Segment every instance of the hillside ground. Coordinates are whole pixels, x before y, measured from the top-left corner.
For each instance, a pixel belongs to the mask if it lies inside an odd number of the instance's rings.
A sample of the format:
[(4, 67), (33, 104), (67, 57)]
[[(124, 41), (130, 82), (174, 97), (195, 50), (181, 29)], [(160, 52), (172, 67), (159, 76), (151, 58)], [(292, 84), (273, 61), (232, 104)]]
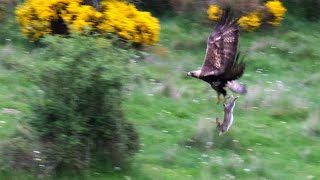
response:
[[(85, 172), (80, 177), (86, 179), (178, 179), (293, 179), (320, 179), (320, 126), (319, 122), (320, 56), (320, 25), (297, 20), (289, 16), (281, 27), (273, 28), (268, 27), (252, 33), (241, 32), (239, 48), (247, 64), (246, 72), (240, 81), (248, 86), (247, 95), (241, 95), (236, 105), (234, 115), (235, 121), (229, 132), (222, 136), (218, 136), (215, 126), (215, 117), (223, 117), (223, 106), (216, 104), (216, 93), (208, 84), (187, 76), (187, 72), (198, 68), (202, 65), (206, 46), (206, 39), (212, 30), (212, 26), (198, 22), (188, 16), (177, 16), (179, 17), (161, 19), (161, 42), (147, 52), (143, 61), (138, 61), (134, 67), (138, 71), (132, 76), (139, 76), (141, 80), (128, 85), (130, 89), (124, 105), (127, 118), (135, 124), (141, 139), (141, 150), (134, 156), (132, 169), (124, 170), (116, 167), (112, 170), (105, 170), (103, 167)], [(23, 73), (14, 69), (16, 64), (28, 64), (32, 59), (32, 50), (8, 40), (6, 44), (0, 46), (0, 56), (2, 60), (0, 68), (0, 140), (4, 140), (14, 133), (19, 124), (24, 122), (24, 115), (30, 114), (29, 103), (32, 98), (33, 84), (27, 81)], [(33, 179), (30, 175), (13, 172), (8, 174), (1, 174), (0, 179)], [(63, 175), (60, 179), (77, 179), (81, 178)]]

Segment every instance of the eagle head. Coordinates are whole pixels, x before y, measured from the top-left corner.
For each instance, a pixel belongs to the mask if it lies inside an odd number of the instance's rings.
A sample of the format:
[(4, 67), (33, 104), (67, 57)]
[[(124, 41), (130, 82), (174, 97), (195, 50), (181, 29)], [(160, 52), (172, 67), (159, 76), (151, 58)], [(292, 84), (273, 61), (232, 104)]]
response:
[(186, 74), (189, 76), (190, 76), (198, 78), (200, 77), (201, 70), (194, 70), (196, 71), (191, 71)]

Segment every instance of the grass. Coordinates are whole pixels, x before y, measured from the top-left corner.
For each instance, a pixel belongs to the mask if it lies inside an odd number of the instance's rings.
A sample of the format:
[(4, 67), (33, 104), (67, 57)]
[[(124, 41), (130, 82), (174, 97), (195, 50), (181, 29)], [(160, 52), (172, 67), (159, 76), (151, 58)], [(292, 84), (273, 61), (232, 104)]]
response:
[[(223, 136), (218, 136), (215, 127), (214, 121), (217, 116), (222, 118), (222, 106), (216, 104), (216, 94), (208, 85), (198, 80), (187, 77), (186, 72), (200, 67), (203, 61), (207, 37), (213, 29), (209, 26), (181, 17), (162, 19), (161, 42), (151, 49), (151, 53), (146, 55), (146, 60), (137, 62), (136, 68), (143, 71), (136, 74), (144, 79), (130, 85), (132, 90), (127, 97), (124, 107), (127, 118), (134, 123), (140, 135), (141, 141), (141, 149), (134, 158), (132, 168), (128, 170), (123, 170), (116, 168), (112, 170), (94, 169), (86, 172), (80, 177), (61, 176), (60, 179), (191, 179), (320, 179), (319, 165), (320, 161), (319, 117), (316, 113), (319, 108), (320, 96), (318, 95), (320, 75), (318, 71), (320, 65), (319, 61), (320, 53), (318, 49), (320, 40), (318, 33), (320, 26), (306, 22), (299, 22), (306, 26), (310, 26), (308, 34), (303, 27), (289, 28), (292, 21), (284, 22), (283, 27), (252, 33), (242, 33), (240, 39), (240, 50), (246, 54), (247, 69), (240, 81), (248, 85), (249, 91), (246, 96), (241, 96), (237, 103), (234, 114), (235, 118), (234, 124), (229, 132)], [(33, 57), (12, 43), (11, 56), (1, 56), (7, 58), (1, 66), (0, 77), (0, 116), (5, 123), (0, 124), (0, 140), (4, 140), (15, 132), (16, 124), (24, 122), (23, 115), (31, 112), (28, 105), (32, 98), (33, 85), (25, 78), (21, 69), (10, 68), (25, 64)], [(1, 174), (0, 178), (22, 179), (27, 176), (10, 174)], [(1, 111), (4, 107), (17, 110), (21, 114), (12, 114)], [(4, 54), (7, 47), (3, 44), (0, 48), (0, 53)], [(12, 62), (18, 63), (11, 66), (7, 66)]]

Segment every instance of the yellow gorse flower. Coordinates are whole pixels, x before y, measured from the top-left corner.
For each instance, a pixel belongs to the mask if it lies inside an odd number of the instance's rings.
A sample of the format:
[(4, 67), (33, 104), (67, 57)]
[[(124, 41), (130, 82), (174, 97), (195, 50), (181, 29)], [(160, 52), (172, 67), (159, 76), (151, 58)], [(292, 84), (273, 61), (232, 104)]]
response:
[[(264, 5), (266, 7), (267, 11), (263, 11), (262, 9), (257, 9), (250, 13), (244, 16), (240, 17), (239, 22), (240, 27), (248, 31), (253, 31), (260, 27), (264, 21), (265, 22), (274, 26), (279, 26), (281, 21), (283, 17), (287, 10), (283, 5), (280, 0), (269, 0), (271, 1), (267, 1)], [(213, 20), (217, 20), (221, 17), (222, 13), (221, 9), (216, 5), (210, 5), (207, 11), (208, 15), (208, 19)], [(272, 19), (270, 21), (270, 14), (272, 15)]]
[(92, 6), (86, 5), (82, 5), (78, 2), (72, 2), (64, 9), (66, 10), (61, 10), (61, 16), (65, 23), (69, 24), (70, 26), (70, 32), (75, 32), (86, 33), (86, 28), (91, 28), (96, 22), (99, 17), (101, 17), (101, 13), (96, 11)]
[(243, 28), (248, 31), (253, 31), (260, 27), (261, 23), (261, 19), (262, 20), (257, 11), (255, 11), (245, 16), (242, 16), (239, 20), (239, 25)]
[(222, 11), (218, 6), (214, 5), (210, 5), (207, 11), (208, 17), (210, 20), (218, 20), (220, 17), (222, 13)]
[(280, 21), (283, 20), (283, 17), (287, 10), (279, 0), (271, 0), (266, 2), (265, 5), (270, 13), (274, 16), (274, 20), (270, 21), (268, 21), (268, 23), (275, 26), (279, 26), (280, 25)]
[(149, 44), (153, 44), (159, 40), (159, 33), (160, 27), (159, 22), (157, 18), (152, 17), (151, 13), (138, 11), (134, 5), (125, 2), (114, 0), (108, 0), (110, 1), (105, 1), (101, 3), (103, 16), (103, 22), (96, 27), (103, 33), (107, 33), (112, 32), (119, 34), (122, 38), (126, 39), (131, 40), (136, 43)]
[(52, 32), (51, 25), (52, 21), (56, 21), (64, 14), (63, 9), (67, 8), (67, 6), (73, 3), (77, 3), (80, 4), (81, 0), (49, 0), (51, 1), (43, 0), (26, 0), (24, 4), (20, 5), (16, 8), (16, 17), (21, 27), (21, 30), (23, 34), (33, 39), (34, 40), (38, 39), (43, 36)]
[(101, 11), (97, 11), (94, 7), (82, 4), (82, 0), (26, 0), (25, 3), (17, 7), (16, 12), (17, 21), (19, 22), (23, 34), (35, 40), (36, 40), (47, 34), (52, 34), (52, 23), (59, 20), (68, 26), (68, 32), (85, 34), (88, 32), (97, 32), (102, 34), (113, 33), (117, 34), (124, 39), (131, 40), (136, 43), (143, 44), (152, 44), (159, 41), (159, 33), (160, 27), (159, 20), (151, 15), (149, 12), (141, 12), (132, 4), (118, 0), (107, 0), (101, 2)]

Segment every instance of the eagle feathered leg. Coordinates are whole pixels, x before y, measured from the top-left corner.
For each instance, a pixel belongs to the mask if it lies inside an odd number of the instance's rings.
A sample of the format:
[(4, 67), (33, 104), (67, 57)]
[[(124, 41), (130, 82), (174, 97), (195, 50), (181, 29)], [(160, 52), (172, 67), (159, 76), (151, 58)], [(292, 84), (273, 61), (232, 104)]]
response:
[[(230, 96), (227, 95), (223, 95), (223, 103), (225, 104), (230, 97)], [(217, 104), (218, 104), (222, 101), (221, 94), (222, 93), (218, 93), (217, 100)]]
[[(217, 104), (218, 104), (222, 101), (221, 94), (222, 93), (217, 93)], [(223, 93), (223, 103), (226, 103), (227, 101), (230, 97), (231, 96), (225, 95)]]
[(223, 95), (223, 103), (226, 103), (227, 99), (231, 98), (228, 96), (227, 95), (226, 91), (223, 89), (219, 89), (217, 92), (217, 104), (218, 104), (222, 101), (221, 94)]

